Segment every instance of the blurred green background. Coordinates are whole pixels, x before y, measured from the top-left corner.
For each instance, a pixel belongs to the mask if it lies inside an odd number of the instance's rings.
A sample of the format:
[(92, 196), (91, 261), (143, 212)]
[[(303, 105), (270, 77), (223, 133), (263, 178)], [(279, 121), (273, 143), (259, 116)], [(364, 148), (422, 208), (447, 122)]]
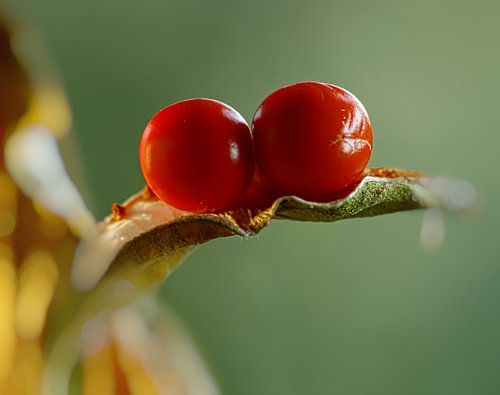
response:
[(158, 109), (175, 101), (193, 97), (212, 97), (233, 105), (249, 120), (262, 98), (279, 86), (307, 79), (336, 83), (352, 91), (363, 101), (373, 121), (376, 144), (371, 166), (388, 165), (465, 177), (478, 185), (485, 203), (481, 217), (465, 220), (447, 218), (447, 239), (439, 253), (427, 254), (420, 249), (417, 238), (422, 214), (417, 212), (330, 224), (276, 222), (256, 239), (245, 241), (235, 238), (218, 240), (198, 249), (164, 286), (162, 294), (187, 325), (210, 364), (224, 394), (500, 394), (500, 237), (499, 136), (500, 3), (496, 1), (415, 1), (179, 0), (15, 0), (15, 4), (29, 12), (43, 33), (69, 93), (75, 116), (75, 128), (96, 216), (105, 216), (112, 201), (120, 201), (143, 186), (137, 151), (143, 126)]

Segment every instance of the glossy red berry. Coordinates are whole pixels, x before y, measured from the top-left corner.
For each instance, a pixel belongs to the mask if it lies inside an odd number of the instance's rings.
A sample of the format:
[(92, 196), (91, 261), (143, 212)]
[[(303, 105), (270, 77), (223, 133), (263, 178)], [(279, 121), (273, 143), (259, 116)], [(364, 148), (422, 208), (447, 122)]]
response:
[(337, 86), (318, 82), (303, 82), (281, 88), (272, 93), (261, 103), (254, 116), (252, 127), (256, 163), (266, 180), (282, 195), (292, 194), (311, 199), (332, 195), (359, 180), (369, 160), (372, 149), (372, 130), (370, 121), (366, 111), (360, 101), (348, 91)]
[(230, 207), (234, 209), (241, 208), (256, 209), (269, 207), (275, 199), (279, 197), (269, 184), (265, 182), (262, 175), (258, 169), (256, 168), (251, 182), (247, 189)]
[(238, 112), (224, 103), (209, 99), (192, 99), (173, 104), (160, 111), (150, 120), (145, 129), (140, 143), (140, 161), (143, 174), (149, 186), (158, 197), (178, 209), (194, 212), (209, 212), (221, 210), (237, 199), (248, 187), (254, 172), (254, 164), (251, 134), (248, 125)]

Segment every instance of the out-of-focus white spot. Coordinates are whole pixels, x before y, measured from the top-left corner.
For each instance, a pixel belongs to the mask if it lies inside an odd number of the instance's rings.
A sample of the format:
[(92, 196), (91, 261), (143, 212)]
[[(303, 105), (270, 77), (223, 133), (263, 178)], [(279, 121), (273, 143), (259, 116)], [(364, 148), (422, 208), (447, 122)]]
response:
[(121, 279), (114, 282), (113, 287), (113, 294), (117, 301), (125, 301), (130, 300), (134, 293), (134, 286), (130, 281), (125, 279)]
[(422, 183), (432, 191), (442, 202), (447, 209), (452, 210), (461, 210), (469, 208), (474, 205), (477, 200), (477, 190), (472, 184), (465, 180), (440, 177), (428, 178), (423, 180)]
[(100, 351), (104, 348), (109, 344), (109, 334), (108, 330), (107, 323), (102, 317), (97, 317), (87, 321), (82, 327), (81, 332), (81, 340), (83, 344), (83, 349), (86, 356), (93, 355)]
[(6, 165), (10, 173), (24, 193), (38, 201), (51, 212), (65, 219), (74, 231), (83, 238), (95, 236), (95, 220), (85, 204), (79, 192), (67, 174), (58, 147), (57, 140), (45, 127), (34, 125), (15, 132), (6, 144), (5, 151)]
[(420, 179), (421, 186), (415, 184), (412, 188), (415, 195), (424, 205), (434, 207), (456, 212), (464, 211), (472, 209), (478, 204), (478, 194), (477, 190), (472, 184), (465, 180), (448, 177), (425, 177)]
[(424, 213), (420, 233), (420, 244), (423, 249), (429, 252), (433, 252), (439, 249), (443, 245), (445, 237), (445, 224), (443, 214), (440, 209), (426, 209)]

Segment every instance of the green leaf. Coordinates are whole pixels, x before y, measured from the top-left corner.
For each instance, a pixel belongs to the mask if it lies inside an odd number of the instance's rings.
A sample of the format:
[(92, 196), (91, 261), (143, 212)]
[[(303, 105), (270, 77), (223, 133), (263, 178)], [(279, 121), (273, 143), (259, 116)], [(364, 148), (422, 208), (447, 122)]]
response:
[(78, 249), (73, 269), (73, 281), (81, 289), (92, 289), (102, 278), (126, 276), (141, 287), (160, 282), (172, 271), (192, 248), (215, 238), (237, 235), (246, 238), (256, 235), (274, 219), (282, 219), (299, 221), (330, 222), (424, 208), (435, 208), (451, 211), (463, 211), (473, 206), (476, 199), (475, 188), (465, 181), (439, 177), (429, 177), (418, 173), (391, 169), (371, 169), (353, 191), (346, 196), (330, 202), (311, 202), (293, 196), (281, 197), (265, 209), (240, 209), (214, 214), (194, 214), (178, 210), (157, 199), (146, 190), (134, 196), (122, 205), (114, 205), (112, 214), (99, 224), (97, 237), (83, 241)]

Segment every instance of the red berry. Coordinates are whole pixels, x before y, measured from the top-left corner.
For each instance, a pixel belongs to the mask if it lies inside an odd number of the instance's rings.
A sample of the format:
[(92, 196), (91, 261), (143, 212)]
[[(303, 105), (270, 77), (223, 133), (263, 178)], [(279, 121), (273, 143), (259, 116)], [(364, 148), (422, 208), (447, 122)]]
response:
[(261, 103), (254, 116), (252, 127), (256, 163), (266, 180), (282, 195), (292, 194), (311, 199), (332, 195), (359, 180), (369, 160), (372, 149), (372, 130), (370, 121), (366, 111), (360, 101), (349, 92), (337, 86), (318, 82), (303, 82), (281, 88), (272, 93)]
[(264, 208), (270, 206), (275, 199), (280, 196), (274, 192), (267, 183), (264, 182), (260, 171), (256, 168), (253, 178), (247, 189), (230, 207), (233, 208), (247, 208), (251, 209)]
[(192, 99), (173, 104), (160, 111), (150, 120), (145, 129), (140, 143), (140, 159), (142, 171), (149, 186), (158, 197), (178, 209), (194, 212), (209, 212), (221, 210), (237, 199), (245, 191), (251, 180), (254, 172), (254, 163), (251, 134), (248, 125), (238, 112), (224, 103), (209, 99)]

